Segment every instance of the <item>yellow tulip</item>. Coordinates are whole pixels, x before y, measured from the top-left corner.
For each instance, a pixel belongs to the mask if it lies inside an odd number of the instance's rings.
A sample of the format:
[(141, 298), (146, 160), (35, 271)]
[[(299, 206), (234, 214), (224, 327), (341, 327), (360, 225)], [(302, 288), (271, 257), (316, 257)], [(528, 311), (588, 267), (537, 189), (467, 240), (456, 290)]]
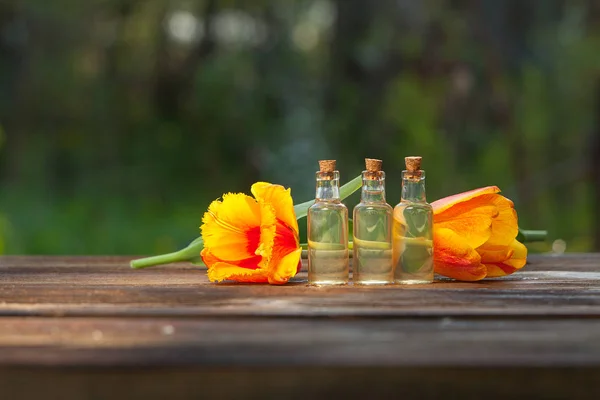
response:
[(436, 273), (459, 280), (474, 281), (489, 277), (495, 277), (508, 275), (520, 269), (526, 264), (527, 248), (515, 239), (518, 233), (517, 215), (512, 201), (498, 194), (501, 190), (494, 185), (443, 198), (432, 203), (434, 211), (434, 267)]
[(278, 284), (284, 284), (299, 271), (301, 264), (301, 249), (299, 243), (299, 231), (290, 190), (278, 185), (262, 182), (258, 182), (251, 186), (253, 197), (240, 193), (223, 195), (222, 200), (213, 201), (203, 217), (201, 229), (204, 240), (204, 248), (200, 254), (208, 269), (208, 276), (211, 281), (230, 280), (240, 282), (250, 282)]

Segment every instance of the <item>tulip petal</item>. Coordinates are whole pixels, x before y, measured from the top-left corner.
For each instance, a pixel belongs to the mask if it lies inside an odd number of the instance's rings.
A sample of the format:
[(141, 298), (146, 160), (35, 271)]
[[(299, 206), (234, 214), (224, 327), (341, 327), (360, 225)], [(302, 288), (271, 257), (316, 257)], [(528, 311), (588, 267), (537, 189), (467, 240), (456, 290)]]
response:
[(465, 202), (459, 203), (449, 208), (444, 212), (439, 214), (434, 214), (434, 223), (436, 227), (450, 229), (462, 237), (470, 247), (476, 248), (487, 242), (492, 233), (492, 221), (498, 214), (498, 208), (494, 205), (480, 202), (480, 196)]
[(511, 244), (510, 247), (513, 253), (510, 258), (502, 262), (496, 263), (486, 263), (487, 273), (487, 277), (497, 277), (512, 274), (526, 265), (527, 249), (524, 245), (515, 239)]
[[(280, 221), (277, 221), (273, 247), (272, 256), (268, 263), (269, 279), (269, 283), (284, 283), (292, 277), (299, 271), (298, 267), (300, 259), (301, 251), (296, 234), (287, 225)], [(289, 258), (291, 253), (298, 253), (296, 257)]]
[(257, 182), (251, 186), (251, 191), (255, 198), (260, 202), (264, 202), (270, 204), (274, 207), (276, 217), (290, 227), (294, 232), (298, 233), (299, 230), (297, 221), (293, 206), (293, 202), (290, 189), (286, 189), (282, 186), (263, 182)]
[(208, 269), (208, 277), (211, 282), (219, 282), (225, 280), (231, 280), (240, 282), (265, 283), (269, 281), (266, 272), (262, 269), (248, 269), (224, 262), (218, 262)]
[(277, 222), (274, 209), (270, 204), (259, 202), (261, 213), (260, 241), (255, 251), (255, 255), (262, 257), (262, 261), (260, 265), (263, 268), (267, 266), (272, 256), (276, 231), (276, 222)]
[(511, 247), (507, 246), (490, 245), (487, 243), (475, 249), (480, 254), (482, 263), (493, 263), (502, 262), (508, 260), (512, 256), (514, 251)]
[(271, 284), (285, 284), (291, 277), (295, 276), (299, 269), (298, 267), (301, 255), (302, 249), (298, 248), (277, 261), (272, 263), (269, 273), (268, 282)]
[(446, 197), (431, 203), (435, 214), (444, 212), (447, 209), (455, 205), (469, 200), (473, 198), (484, 194), (499, 193), (500, 189), (496, 186), (489, 186), (485, 187), (476, 189), (458, 194)]
[(480, 262), (482, 257), (470, 246), (466, 242), (463, 238), (450, 229), (445, 228), (441, 228), (436, 225), (434, 228), (434, 268), (436, 273), (452, 278), (465, 281), (476, 281), (482, 279), (486, 276), (486, 267)]
[(261, 210), (256, 200), (251, 197), (241, 193), (235, 194), (230, 193), (223, 196), (223, 201), (216, 200), (212, 202), (208, 210), (203, 217), (201, 229), (205, 247), (210, 249), (212, 254), (221, 260), (228, 261), (237, 261), (254, 257), (261, 235)]
[(484, 195), (482, 201), (487, 201), (495, 205), (498, 209), (498, 215), (492, 222), (492, 233), (486, 244), (500, 246), (509, 246), (517, 235), (518, 233), (518, 223), (517, 214), (514, 208), (513, 202), (505, 197), (498, 194), (493, 194), (489, 195)]
[[(227, 264), (235, 265), (243, 268), (252, 269), (257, 269), (262, 261), (262, 256), (255, 256), (253, 257), (236, 261), (228, 261)], [(212, 254), (208, 248), (204, 248), (201, 253), (201, 256), (203, 261), (209, 270), (214, 264), (220, 262), (225, 262)]]

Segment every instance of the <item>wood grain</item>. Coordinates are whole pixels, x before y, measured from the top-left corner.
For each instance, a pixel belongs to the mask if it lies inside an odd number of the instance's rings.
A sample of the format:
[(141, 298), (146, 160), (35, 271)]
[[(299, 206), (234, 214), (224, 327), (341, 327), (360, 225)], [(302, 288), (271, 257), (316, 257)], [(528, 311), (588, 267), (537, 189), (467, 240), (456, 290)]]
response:
[(225, 398), (333, 398), (337, 396), (375, 398), (404, 396), (423, 398), (502, 398), (520, 396), (539, 398), (597, 398), (600, 392), (600, 254), (532, 257), (524, 270), (512, 276), (473, 283), (456, 282), (440, 279), (431, 285), (413, 286), (315, 288), (307, 285), (305, 271), (285, 286), (222, 284), (209, 284), (204, 270), (185, 263), (133, 271), (127, 266), (131, 257), (0, 257), (0, 394), (0, 398), (90, 399), (105, 398), (195, 398), (203, 396)]
[(186, 365), (222, 367), (231, 365), (246, 366), (343, 366), (366, 367), (384, 366), (403, 367), (411, 366), (432, 367), (494, 367), (517, 366), (529, 367), (570, 366), (600, 366), (600, 319), (590, 319), (578, 321), (566, 320), (482, 319), (449, 318), (435, 319), (289, 319), (281, 318), (255, 319), (192, 319), (142, 318), (134, 319), (112, 318), (5, 318), (0, 319), (0, 365), (99, 366), (177, 366)]
[(385, 317), (506, 316), (575, 316), (592, 317), (600, 314), (600, 256), (566, 256), (561, 259), (552, 257), (534, 257), (526, 269), (512, 276), (471, 283), (442, 280), (430, 285), (371, 287), (348, 286), (325, 288), (308, 287), (306, 283), (306, 273), (302, 272), (289, 284), (283, 286), (227, 284), (212, 284), (208, 282), (204, 271), (191, 265), (173, 265), (133, 271), (127, 266), (130, 258), (108, 257), (88, 258), (40, 257), (0, 257), (0, 316), (74, 316), (233, 317), (279, 317), (326, 317), (341, 316)]

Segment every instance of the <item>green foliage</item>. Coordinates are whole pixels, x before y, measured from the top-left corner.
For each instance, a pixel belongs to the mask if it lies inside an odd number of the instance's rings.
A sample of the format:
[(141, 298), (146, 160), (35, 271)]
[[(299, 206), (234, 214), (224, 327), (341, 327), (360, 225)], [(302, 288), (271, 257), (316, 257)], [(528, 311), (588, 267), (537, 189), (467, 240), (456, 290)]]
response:
[[(361, 172), (363, 157), (382, 158), (387, 175), (388, 203), (398, 203), (404, 155), (423, 155), (430, 200), (480, 186), (497, 185), (516, 203), (522, 227), (548, 229), (550, 240), (564, 239), (568, 250), (589, 250), (597, 247), (598, 194), (589, 172), (600, 167), (589, 146), (599, 132), (600, 64), (600, 16), (592, 0), (569, 2), (550, 0), (535, 3), (485, 0), (478, 2), (407, 2), (356, 0), (233, 1), (229, 0), (155, 0), (47, 1), (28, 0), (0, 3), (0, 250), (10, 254), (145, 254), (177, 251), (196, 236), (205, 207), (225, 191), (244, 192), (258, 179), (292, 186), (296, 201), (314, 196), (314, 172), (319, 158), (337, 158), (343, 181)], [(549, 251), (549, 243), (532, 251)]]

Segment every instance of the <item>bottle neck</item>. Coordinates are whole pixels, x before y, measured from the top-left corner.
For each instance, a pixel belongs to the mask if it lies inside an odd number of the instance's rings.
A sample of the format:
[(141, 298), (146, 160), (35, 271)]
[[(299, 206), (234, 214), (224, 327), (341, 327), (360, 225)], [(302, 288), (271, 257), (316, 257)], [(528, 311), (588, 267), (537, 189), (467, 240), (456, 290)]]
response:
[(382, 170), (376, 173), (365, 171), (362, 174), (362, 180), (363, 184), (361, 192), (361, 203), (385, 203), (385, 174)]
[(331, 173), (316, 172), (316, 193), (315, 197), (316, 201), (340, 201), (339, 180), (339, 171), (335, 171)]
[(403, 181), (402, 182), (402, 193), (401, 197), (402, 201), (419, 202), (426, 203), (425, 176), (425, 171), (419, 171), (416, 173), (410, 173), (407, 171), (403, 171), (402, 174)]

